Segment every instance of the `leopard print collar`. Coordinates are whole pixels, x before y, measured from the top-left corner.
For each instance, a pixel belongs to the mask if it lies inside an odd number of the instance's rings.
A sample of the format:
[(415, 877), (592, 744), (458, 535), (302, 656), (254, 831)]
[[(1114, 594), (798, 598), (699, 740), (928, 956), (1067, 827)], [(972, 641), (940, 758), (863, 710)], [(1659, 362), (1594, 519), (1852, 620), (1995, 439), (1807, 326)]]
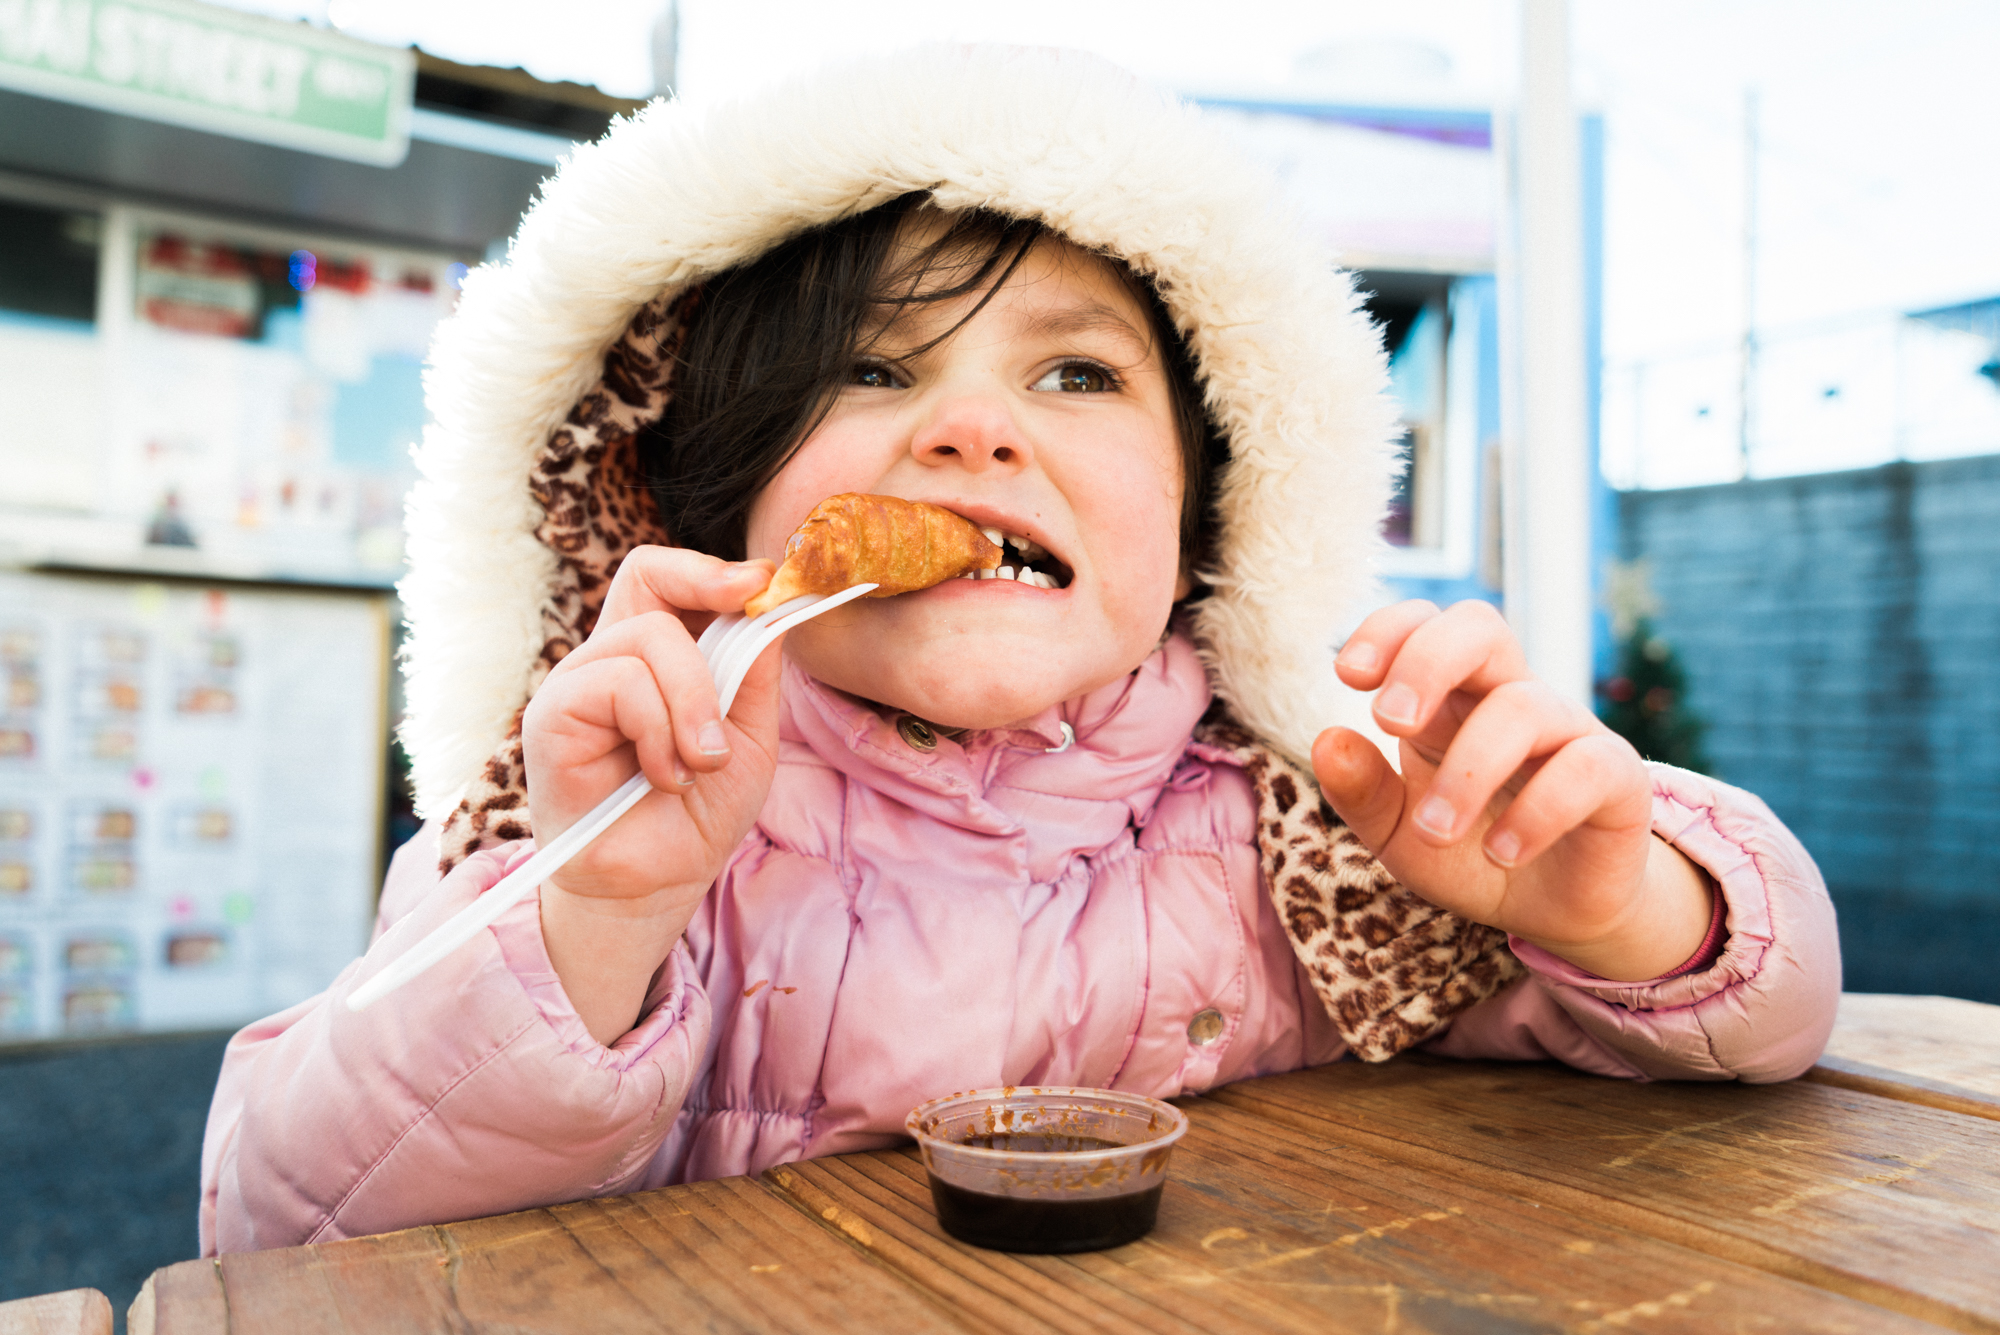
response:
[(1351, 1053), (1365, 1061), (1380, 1061), (1442, 1032), (1463, 1011), (1527, 974), (1507, 947), (1505, 934), (1435, 907), (1399, 884), (1326, 803), (1313, 776), (1242, 728), (1218, 705), (1195, 731), (1195, 745), (1210, 757), (1239, 765), (1250, 779), (1258, 799), (1258, 840), (1264, 878), (1294, 951)]

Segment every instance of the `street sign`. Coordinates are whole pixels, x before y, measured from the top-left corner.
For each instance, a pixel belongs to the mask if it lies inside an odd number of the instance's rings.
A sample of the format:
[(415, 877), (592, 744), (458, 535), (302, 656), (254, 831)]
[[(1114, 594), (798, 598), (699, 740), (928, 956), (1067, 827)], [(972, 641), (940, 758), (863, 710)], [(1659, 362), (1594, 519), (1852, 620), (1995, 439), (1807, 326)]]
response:
[(416, 67), (413, 51), (377, 46), (303, 24), (281, 22), (184, 0), (0, 0), (0, 87), (192, 128), (388, 167), (405, 158)]

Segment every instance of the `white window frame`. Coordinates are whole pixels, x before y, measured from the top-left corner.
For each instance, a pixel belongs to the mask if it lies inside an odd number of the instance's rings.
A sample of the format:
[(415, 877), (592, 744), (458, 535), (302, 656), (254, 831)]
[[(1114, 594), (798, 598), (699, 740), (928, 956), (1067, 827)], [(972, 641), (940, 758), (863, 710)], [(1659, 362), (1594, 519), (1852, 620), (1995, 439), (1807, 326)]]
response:
[(1447, 332), (1445, 353), (1443, 426), (1437, 442), (1444, 455), (1436, 472), (1443, 489), (1438, 539), (1434, 545), (1389, 546), (1379, 568), (1384, 576), (1456, 579), (1473, 575), (1477, 516), (1480, 323), (1476, 304), (1468, 301), (1460, 279), (1471, 275), (1452, 274), (1447, 296)]

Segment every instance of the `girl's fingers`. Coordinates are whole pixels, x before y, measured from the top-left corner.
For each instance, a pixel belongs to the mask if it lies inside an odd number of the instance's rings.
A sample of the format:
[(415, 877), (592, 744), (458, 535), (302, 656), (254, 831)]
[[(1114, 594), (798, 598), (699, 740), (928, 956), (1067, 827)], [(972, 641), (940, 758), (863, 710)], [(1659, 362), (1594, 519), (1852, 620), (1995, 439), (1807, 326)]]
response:
[(1436, 605), (1426, 600), (1408, 600), (1379, 609), (1364, 619), (1343, 645), (1335, 661), (1337, 673), (1347, 685), (1362, 691), (1374, 690), (1411, 633), (1423, 623), (1442, 614)]
[(561, 677), (551, 677), (531, 700), (524, 723), (524, 738), (551, 775), (569, 774), (606, 792), (564, 795), (558, 805), (576, 804), (577, 813), (587, 810), (621, 779), (613, 776), (601, 785), (589, 770), (629, 747), (650, 785), (667, 792), (682, 791), (692, 780), (673, 745), (671, 713), (650, 668), (641, 660), (621, 656), (584, 665)]
[[(635, 741), (664, 748), (667, 763), (689, 772), (720, 768), (730, 760), (730, 734), (716, 706), (716, 684), (687, 630), (671, 612), (647, 612), (596, 632), (551, 672), (536, 695), (562, 684), (560, 699), (577, 699), (567, 681), (588, 672), (593, 682), (611, 678), (589, 670), (608, 664), (629, 664), (644, 671), (663, 712), (658, 719), (648, 719), (649, 734), (625, 733)], [(647, 778), (658, 782), (649, 766)]]
[(1651, 816), (1651, 789), (1643, 763), (1629, 745), (1609, 731), (1597, 731), (1569, 742), (1546, 761), (1487, 832), (1483, 842), (1488, 858), (1508, 869), (1526, 865), (1574, 829), (1586, 824), (1612, 829), (1648, 826)]
[(767, 585), (775, 567), (767, 560), (732, 562), (689, 549), (642, 545), (625, 556), (607, 594), (598, 624), (600, 629), (649, 612), (664, 610), (699, 614), (693, 619), (704, 625), (708, 614), (740, 611), (744, 603)]
[(1404, 802), (1404, 782), (1373, 743), (1362, 735), (1346, 728), (1329, 728), (1315, 740), (1312, 755), (1314, 773), (1329, 804), (1369, 849), (1379, 853), (1396, 833)]
[(1439, 712), (1458, 693), (1481, 697), (1504, 683), (1531, 678), (1521, 648), (1500, 613), (1489, 604), (1468, 599), (1412, 628), (1390, 665), (1373, 705), (1374, 716), (1387, 732), (1440, 752), (1459, 726), (1458, 711)]
[(630, 657), (643, 663), (655, 678), (657, 690), (672, 714), (673, 740), (683, 760), (694, 770), (713, 770), (726, 762), (730, 744), (720, 714), (713, 680), (694, 640), (673, 613), (659, 610), (638, 614), (607, 628), (602, 625), (551, 673), (551, 682), (595, 663)]
[(1593, 716), (1559, 698), (1539, 680), (1527, 679), (1497, 685), (1456, 727), (1428, 789), (1412, 816), (1412, 824), (1424, 841), (1440, 847), (1460, 839), (1484, 811), (1493, 797), (1528, 763), (1552, 753), (1579, 738), (1603, 730)]

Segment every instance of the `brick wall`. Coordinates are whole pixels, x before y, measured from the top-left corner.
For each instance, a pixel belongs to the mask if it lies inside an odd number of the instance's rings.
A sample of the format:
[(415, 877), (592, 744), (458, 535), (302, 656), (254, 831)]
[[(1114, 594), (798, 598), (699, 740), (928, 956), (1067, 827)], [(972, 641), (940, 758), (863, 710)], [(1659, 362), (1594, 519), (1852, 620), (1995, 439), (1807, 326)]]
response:
[(1841, 912), (1850, 991), (1938, 992), (2000, 1002), (2000, 455), (1673, 491), (1624, 493), (1619, 499), (1621, 555), (1647, 558), (1663, 611), (1657, 622), (1689, 669), (1689, 706), (1710, 722), (1709, 753), (1720, 776), (1763, 796), (1819, 860)]

